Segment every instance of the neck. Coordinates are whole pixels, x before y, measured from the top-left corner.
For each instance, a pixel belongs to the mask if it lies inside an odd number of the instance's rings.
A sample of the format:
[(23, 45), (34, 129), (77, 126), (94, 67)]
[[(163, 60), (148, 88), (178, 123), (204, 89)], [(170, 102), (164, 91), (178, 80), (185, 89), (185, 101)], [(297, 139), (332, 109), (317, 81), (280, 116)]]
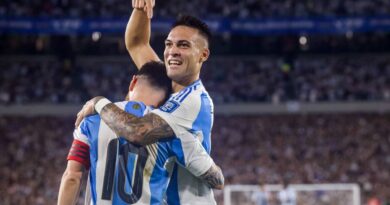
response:
[(146, 106), (152, 106), (156, 107), (158, 106), (157, 101), (158, 103), (162, 95), (158, 94), (152, 94), (155, 92), (150, 90), (145, 89), (141, 89), (139, 90), (138, 90), (132, 94), (130, 100), (133, 101), (143, 102)]
[(186, 86), (179, 84), (175, 82), (172, 82), (172, 85), (173, 93), (176, 93), (180, 91), (186, 87)]

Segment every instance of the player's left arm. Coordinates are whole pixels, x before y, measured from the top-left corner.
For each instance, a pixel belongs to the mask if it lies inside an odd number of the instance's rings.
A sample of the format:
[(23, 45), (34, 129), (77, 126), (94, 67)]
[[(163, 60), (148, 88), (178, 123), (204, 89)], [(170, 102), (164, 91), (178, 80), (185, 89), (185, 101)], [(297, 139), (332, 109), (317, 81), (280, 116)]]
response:
[(107, 100), (99, 101), (105, 97), (95, 97), (86, 103), (82, 110), (78, 113), (76, 123), (76, 127), (84, 117), (95, 113), (95, 107), (101, 118), (117, 135), (123, 137), (129, 141), (136, 144), (145, 145), (151, 144), (158, 141), (160, 139), (166, 138), (174, 136), (174, 131), (167, 122), (157, 115), (152, 113), (147, 114), (142, 117), (138, 117), (133, 115), (126, 112)]
[(57, 204), (60, 205), (75, 205), (79, 196), (81, 181), (83, 174), (85, 170), (84, 166), (79, 162), (71, 160), (69, 160), (65, 171), (62, 177), (58, 196), (58, 200)]
[(86, 121), (81, 122), (81, 126), (76, 128), (73, 133), (74, 140), (73, 141), (67, 157), (67, 166), (63, 174), (58, 195), (57, 205), (65, 205), (76, 204), (80, 193), (81, 180), (86, 170), (88, 170), (90, 166), (89, 147), (88, 142), (88, 138), (83, 131), (83, 127), (87, 127)]

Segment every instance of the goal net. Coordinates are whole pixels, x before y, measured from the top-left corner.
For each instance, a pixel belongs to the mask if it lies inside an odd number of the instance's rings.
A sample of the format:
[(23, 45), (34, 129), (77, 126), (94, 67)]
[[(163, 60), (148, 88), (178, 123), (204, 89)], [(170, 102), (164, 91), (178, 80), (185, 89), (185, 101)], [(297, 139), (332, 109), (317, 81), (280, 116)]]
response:
[[(360, 198), (360, 187), (356, 184), (291, 184), (288, 188), (283, 191), (282, 185), (265, 185), (262, 187), (254, 185), (229, 185), (225, 187), (223, 195), (224, 201), (224, 205), (280, 205), (284, 204), (295, 205), (361, 205)], [(283, 200), (289, 200), (289, 202), (282, 203)], [(285, 194), (289, 192), (291, 194)], [(292, 199), (288, 199), (289, 196)]]

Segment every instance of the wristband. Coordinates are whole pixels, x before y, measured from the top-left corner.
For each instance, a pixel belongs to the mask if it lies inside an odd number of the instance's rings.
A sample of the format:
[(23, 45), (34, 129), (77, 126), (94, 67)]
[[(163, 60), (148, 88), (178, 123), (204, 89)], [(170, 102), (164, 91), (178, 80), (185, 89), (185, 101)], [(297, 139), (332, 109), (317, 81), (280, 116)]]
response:
[(112, 103), (112, 102), (105, 98), (100, 99), (97, 103), (96, 103), (94, 107), (96, 111), (96, 112), (100, 114), (100, 113), (104, 106), (106, 106), (108, 104)]

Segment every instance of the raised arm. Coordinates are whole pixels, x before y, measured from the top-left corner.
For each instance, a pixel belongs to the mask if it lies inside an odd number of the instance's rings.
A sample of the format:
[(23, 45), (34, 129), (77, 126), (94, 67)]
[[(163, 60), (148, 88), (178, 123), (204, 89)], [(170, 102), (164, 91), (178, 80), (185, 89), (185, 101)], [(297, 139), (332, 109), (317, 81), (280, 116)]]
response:
[[(125, 42), (127, 50), (138, 69), (143, 65), (148, 62), (153, 61), (161, 61), (158, 56), (155, 52), (150, 45), (151, 27), (151, 20), (148, 16), (148, 12), (152, 11), (154, 4), (154, 0), (133, 0), (133, 11), (126, 28), (125, 37)], [(150, 7), (147, 10), (146, 7)]]

